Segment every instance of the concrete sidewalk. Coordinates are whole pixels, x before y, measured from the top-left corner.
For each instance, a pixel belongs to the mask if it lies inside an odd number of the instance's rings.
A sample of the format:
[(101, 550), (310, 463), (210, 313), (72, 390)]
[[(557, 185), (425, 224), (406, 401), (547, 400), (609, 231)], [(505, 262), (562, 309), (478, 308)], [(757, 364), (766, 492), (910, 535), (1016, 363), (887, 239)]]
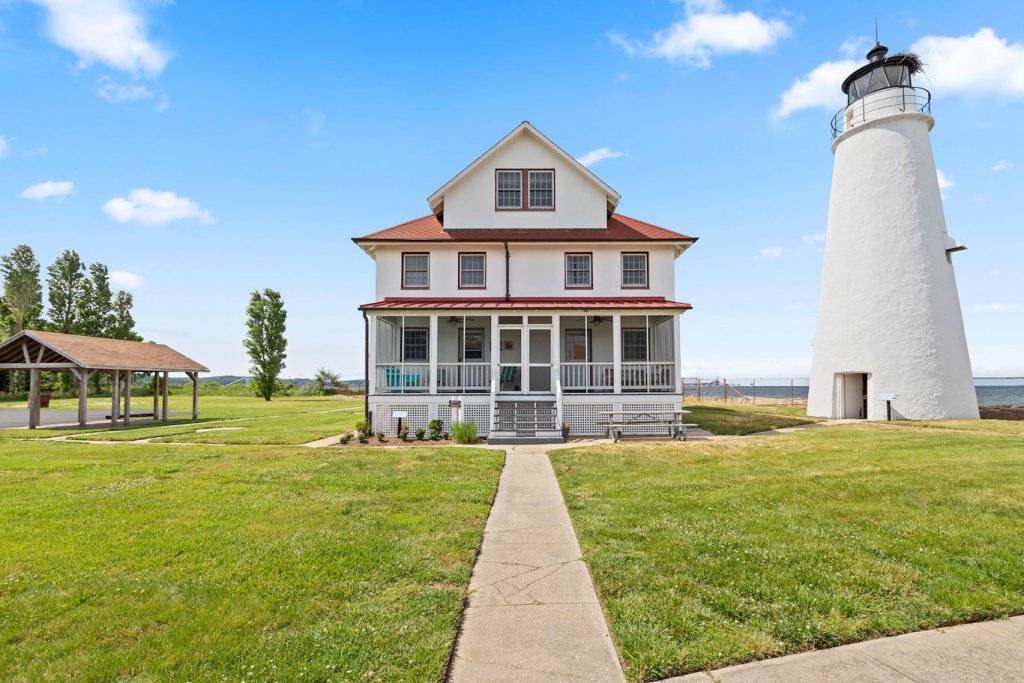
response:
[(833, 682), (890, 682), (894, 683), (983, 681), (989, 683), (1024, 681), (1024, 616), (1006, 620), (990, 621), (919, 632), (767, 660), (669, 679), (664, 683)]
[(552, 468), (546, 454), (551, 446), (516, 446), (507, 449), (508, 454), (471, 582), (468, 604), (453, 660), (450, 681), (462, 682), (501, 681), (624, 681), (622, 671), (595, 591)]

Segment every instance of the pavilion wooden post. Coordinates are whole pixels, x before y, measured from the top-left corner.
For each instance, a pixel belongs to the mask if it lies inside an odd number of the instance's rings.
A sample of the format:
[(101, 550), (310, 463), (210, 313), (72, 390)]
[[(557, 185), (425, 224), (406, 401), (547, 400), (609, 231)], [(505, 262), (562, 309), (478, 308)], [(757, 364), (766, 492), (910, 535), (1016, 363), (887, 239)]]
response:
[(168, 372), (164, 370), (162, 378), (162, 421), (168, 421)]
[(160, 377), (158, 372), (154, 370), (152, 374), (153, 398), (153, 408), (152, 415), (154, 420), (159, 419), (159, 384)]
[(78, 412), (78, 419), (79, 427), (85, 429), (88, 418), (88, 382), (92, 373), (83, 367), (82, 369), (72, 369), (73, 374), (78, 378), (78, 391), (79, 395)]
[(188, 372), (187, 375), (192, 379), (192, 419), (194, 420), (198, 418), (198, 372)]
[(37, 369), (30, 369), (30, 376), (29, 411), (29, 429), (34, 429), (39, 426), (40, 416), (41, 371)]
[(112, 383), (111, 412), (111, 428), (117, 428), (120, 416), (120, 370), (115, 370), (111, 373)]
[(132, 374), (130, 370), (126, 370), (125, 375), (124, 410), (124, 426), (126, 427), (130, 425), (131, 417), (131, 388)]

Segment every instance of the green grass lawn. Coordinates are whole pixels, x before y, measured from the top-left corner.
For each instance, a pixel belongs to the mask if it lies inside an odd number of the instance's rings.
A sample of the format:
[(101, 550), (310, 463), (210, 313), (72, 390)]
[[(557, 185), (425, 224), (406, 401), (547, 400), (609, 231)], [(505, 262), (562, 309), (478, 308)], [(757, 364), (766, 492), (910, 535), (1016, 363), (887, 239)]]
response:
[[(364, 404), (362, 397), (280, 397), (268, 402), (258, 398), (233, 396), (200, 396), (200, 418), (194, 421), (188, 416), (171, 416), (166, 424), (146, 419), (137, 420), (128, 427), (115, 430), (93, 427), (82, 430), (77, 428), (7, 429), (0, 430), (0, 439), (36, 439), (60, 436), (87, 435), (82, 437), (87, 440), (103, 440), (124, 441), (183, 433), (219, 425), (206, 423), (213, 421), (300, 415), (311, 413), (346, 410), (346, 414), (356, 414)], [(191, 397), (169, 396), (169, 412), (191, 412)], [(77, 410), (77, 399), (61, 399), (50, 404), (55, 409)], [(90, 398), (90, 409), (109, 409), (109, 399)], [(284, 441), (233, 441), (230, 443), (302, 443), (298, 441), (285, 439)], [(140, 404), (133, 401), (133, 411), (152, 407), (149, 401)], [(24, 402), (5, 402), (6, 407), (24, 408)], [(339, 432), (352, 427), (343, 425)]]
[(296, 445), (354, 430), (355, 423), (363, 418), (362, 409), (344, 409), (335, 411), (216, 423), (200, 426), (201, 430), (213, 428), (218, 431), (193, 431), (155, 438), (156, 442), (227, 444), (271, 444)]
[(927, 628), (1024, 613), (1024, 439), (993, 433), (972, 433), (935, 429), (898, 429), (877, 425), (849, 425), (743, 441), (668, 444), (654, 443), (560, 451), (551, 456), (629, 678), (639, 681)]
[(0, 670), (5, 680), (346, 680), (437, 681), (443, 674), (503, 458), (492, 450), (410, 449), (400, 452), (242, 447), (77, 444), (10, 442), (0, 445)]
[(721, 405), (713, 405), (692, 403), (684, 405), (685, 409), (690, 411), (691, 415), (683, 415), (686, 421), (698, 424), (700, 428), (715, 434), (726, 435), (744, 435), (774, 429), (818, 422), (820, 418), (813, 418), (799, 414), (806, 409), (802, 407), (776, 406)]

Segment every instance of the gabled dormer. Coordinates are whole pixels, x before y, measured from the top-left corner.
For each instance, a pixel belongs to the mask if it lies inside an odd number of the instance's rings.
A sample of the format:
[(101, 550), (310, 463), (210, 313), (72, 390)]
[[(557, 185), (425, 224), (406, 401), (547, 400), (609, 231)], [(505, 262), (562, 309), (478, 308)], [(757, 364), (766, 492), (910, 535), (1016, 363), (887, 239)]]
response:
[(431, 209), (446, 231), (470, 229), (606, 229), (608, 220), (620, 200), (620, 195), (529, 123), (524, 121), (427, 199)]

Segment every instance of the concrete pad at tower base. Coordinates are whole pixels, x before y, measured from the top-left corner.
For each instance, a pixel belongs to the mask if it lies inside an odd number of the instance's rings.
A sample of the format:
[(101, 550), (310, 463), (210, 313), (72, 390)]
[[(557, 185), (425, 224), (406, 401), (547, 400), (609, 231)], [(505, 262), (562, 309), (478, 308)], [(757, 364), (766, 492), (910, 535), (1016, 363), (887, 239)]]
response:
[(821, 651), (814, 651), (668, 679), (673, 683), (692, 683), (801, 682), (869, 682), (950, 681), (983, 681), (994, 683), (1024, 680), (1024, 616), (1006, 620), (983, 622), (868, 641)]

